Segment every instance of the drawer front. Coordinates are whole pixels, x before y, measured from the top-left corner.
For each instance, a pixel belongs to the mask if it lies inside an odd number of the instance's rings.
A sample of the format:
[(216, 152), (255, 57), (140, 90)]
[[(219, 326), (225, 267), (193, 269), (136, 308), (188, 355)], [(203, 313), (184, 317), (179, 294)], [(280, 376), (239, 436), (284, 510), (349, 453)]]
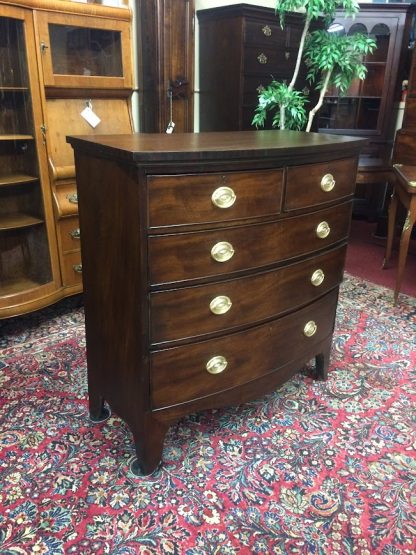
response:
[(277, 214), (281, 212), (281, 203), (283, 176), (283, 170), (269, 170), (254, 172), (243, 172), (166, 176), (147, 176), (149, 203), (149, 227), (153, 227), (199, 223), (209, 223)]
[[(349, 230), (352, 204), (348, 202), (331, 208), (266, 224), (255, 224), (247, 226), (206, 232), (199, 232), (149, 237), (148, 247), (150, 284), (154, 285), (158, 284), (216, 276), (271, 265), (281, 261), (322, 249), (347, 238)], [(321, 236), (323, 230), (327, 236), (319, 237), (318, 232)], [(224, 261), (219, 261), (213, 258), (220, 257)]]
[(75, 251), (80, 249), (80, 235), (79, 222), (78, 217), (72, 217), (59, 220), (58, 225), (62, 250), (65, 254), (65, 252)]
[(81, 252), (79, 251), (77, 252), (69, 253), (64, 255), (63, 258), (62, 277), (64, 286), (82, 285), (82, 275)]
[(245, 44), (248, 45), (264, 46), (264, 47), (284, 49), (286, 47), (297, 48), (301, 39), (302, 29), (300, 26), (294, 26), (286, 22), (285, 27), (282, 29), (276, 18), (277, 25), (266, 21), (247, 21), (245, 28)]
[(261, 322), (305, 304), (323, 295), (338, 285), (342, 279), (346, 249), (345, 245), (322, 255), (277, 269), (252, 276), (206, 285), (153, 293), (150, 297), (151, 315), (150, 331), (152, 344), (188, 338), (192, 338), (215, 332), (229, 331), (237, 327)]
[[(193, 400), (236, 387), (272, 372), (295, 358), (307, 360), (315, 355), (314, 347), (333, 332), (338, 290), (334, 291), (305, 308), (289, 315), (247, 331), (191, 345), (167, 349), (151, 354), (151, 376), (152, 406), (156, 409)], [(207, 366), (212, 369), (215, 362), (223, 363), (227, 363), (224, 370), (216, 374), (208, 373)], [(310, 336), (306, 336), (307, 332), (315, 332)]]
[(266, 72), (270, 74), (279, 73), (287, 75), (294, 69), (296, 59), (297, 49), (288, 46), (281, 49), (273, 49), (265, 47), (246, 47), (244, 50), (244, 73), (257, 73), (261, 72), (263, 74)]
[(65, 217), (71, 215), (78, 215), (78, 199), (77, 195), (76, 182), (68, 184), (60, 185), (59, 184), (54, 192), (55, 209), (58, 217), (59, 218)]
[(287, 211), (320, 205), (325, 203), (351, 196), (355, 189), (355, 183), (357, 167), (357, 158), (351, 158), (319, 164), (314, 164), (303, 166), (291, 167), (287, 169), (287, 178), (286, 191), (284, 205), (284, 210)]

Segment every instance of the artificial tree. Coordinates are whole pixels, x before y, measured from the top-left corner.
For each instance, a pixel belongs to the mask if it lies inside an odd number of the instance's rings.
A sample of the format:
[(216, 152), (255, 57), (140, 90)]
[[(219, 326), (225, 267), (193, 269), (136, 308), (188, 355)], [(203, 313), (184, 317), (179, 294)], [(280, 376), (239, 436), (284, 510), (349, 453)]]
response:
[[(377, 48), (375, 41), (366, 35), (358, 34), (348, 36), (331, 33), (326, 29), (309, 33), (311, 23), (322, 16), (327, 28), (333, 19), (337, 9), (343, 9), (346, 16), (354, 17), (359, 12), (359, 4), (354, 0), (277, 0), (275, 13), (279, 16), (281, 27), (285, 25), (285, 13), (293, 11), (303, 11), (305, 20), (292, 79), (289, 84), (273, 80), (259, 95), (259, 102), (252, 123), (258, 127), (264, 126), (268, 112), (274, 112), (272, 125), (281, 129), (303, 129), (306, 123), (306, 131), (310, 131), (314, 116), (321, 106), (326, 92), (330, 85), (337, 87), (341, 94), (346, 92), (354, 78), (365, 79), (366, 68), (362, 62), (363, 56)], [(320, 90), (318, 102), (310, 111), (308, 117), (305, 106), (308, 100), (304, 93), (294, 89), (303, 56), (309, 69), (307, 79), (316, 82), (316, 88)]]

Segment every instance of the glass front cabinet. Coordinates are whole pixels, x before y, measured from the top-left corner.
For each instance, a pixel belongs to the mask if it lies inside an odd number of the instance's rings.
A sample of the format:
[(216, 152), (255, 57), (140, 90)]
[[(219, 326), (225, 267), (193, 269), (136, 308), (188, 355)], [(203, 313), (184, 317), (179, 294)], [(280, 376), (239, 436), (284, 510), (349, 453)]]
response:
[(345, 96), (339, 96), (335, 88), (328, 90), (324, 103), (319, 113), (318, 126), (321, 132), (336, 132), (344, 134), (363, 135), (370, 138), (369, 149), (374, 151), (375, 156), (388, 157), (388, 152), (382, 152), (384, 148), (391, 148), (392, 121), (394, 102), (400, 99), (401, 82), (406, 76), (406, 61), (412, 23), (413, 8), (406, 4), (360, 4), (360, 14), (354, 19), (350, 18), (346, 19), (336, 18), (329, 30), (335, 33), (351, 35), (355, 33), (361, 33), (371, 37), (377, 42), (377, 49), (363, 60), (368, 71), (365, 80), (354, 80)]
[(7, 0), (0, 0), (0, 318), (14, 316), (42, 308), (62, 298), (82, 291), (82, 270), (75, 170), (72, 148), (66, 142), (66, 135), (129, 133), (133, 130), (130, 106), (132, 83), (130, 26), (131, 14), (128, 8), (102, 6), (62, 0), (53, 4), (48, 0), (22, 1), (17, 7)]
[(33, 61), (34, 39), (29, 14), (18, 8), (2, 6), (0, 21), (0, 313), (26, 312), (39, 303), (53, 301), (59, 272), (54, 261), (56, 257), (56, 243), (49, 223), (51, 219), (50, 194), (48, 186), (46, 152), (42, 141), (40, 96), (37, 84), (36, 66)]

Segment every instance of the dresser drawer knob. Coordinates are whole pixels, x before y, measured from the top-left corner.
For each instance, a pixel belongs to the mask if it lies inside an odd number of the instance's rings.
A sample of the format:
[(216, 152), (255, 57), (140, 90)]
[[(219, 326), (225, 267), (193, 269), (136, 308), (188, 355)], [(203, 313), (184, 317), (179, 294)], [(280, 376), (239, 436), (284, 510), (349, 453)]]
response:
[(78, 197), (77, 193), (71, 193), (73, 194), (68, 194), (66, 197), (69, 202), (75, 204), (79, 203), (78, 202)]
[(263, 65), (266, 64), (267, 64), (268, 60), (267, 56), (263, 53), (260, 53), (257, 57), (258, 62)]
[(287, 51), (285, 53), (285, 58), (287, 61), (290, 57), (290, 53), (291, 52)]
[(227, 313), (231, 309), (232, 303), (231, 299), (228, 296), (222, 295), (216, 297), (211, 301), (209, 306), (212, 313), (216, 315), (221, 315)]
[(80, 239), (80, 230), (79, 228), (75, 228), (69, 232), (69, 234), (72, 238), (73, 239)]
[(207, 372), (211, 374), (218, 374), (224, 371), (227, 367), (228, 363), (225, 357), (221, 356), (214, 356), (207, 362), (206, 367)]
[(211, 255), (214, 260), (218, 262), (225, 262), (232, 258), (235, 252), (233, 246), (229, 242), (223, 241), (217, 243), (212, 247), (211, 251)]
[(306, 337), (311, 337), (316, 333), (317, 329), (317, 327), (316, 323), (312, 320), (305, 324), (303, 332)]
[(316, 229), (316, 233), (317, 237), (322, 239), (327, 237), (330, 233), (330, 228), (329, 224), (325, 221), (321, 221), (318, 225)]
[(334, 178), (332, 174), (328, 173), (323, 176), (320, 184), (322, 191), (327, 192), (331, 192), (334, 188), (336, 183)]
[(262, 31), (265, 36), (270, 37), (272, 35), (272, 31), (269, 25), (264, 25), (266, 26), (262, 27)]
[(312, 285), (316, 286), (320, 286), (323, 282), (325, 278), (325, 275), (322, 269), (318, 269), (314, 271), (311, 277), (311, 281)]
[(75, 264), (77, 265), (73, 265), (73, 268), (74, 272), (81, 274), (82, 272), (82, 264)]
[(231, 187), (221, 186), (216, 189), (213, 193), (211, 198), (213, 204), (219, 208), (228, 208), (232, 206), (236, 201), (236, 197), (235, 193)]

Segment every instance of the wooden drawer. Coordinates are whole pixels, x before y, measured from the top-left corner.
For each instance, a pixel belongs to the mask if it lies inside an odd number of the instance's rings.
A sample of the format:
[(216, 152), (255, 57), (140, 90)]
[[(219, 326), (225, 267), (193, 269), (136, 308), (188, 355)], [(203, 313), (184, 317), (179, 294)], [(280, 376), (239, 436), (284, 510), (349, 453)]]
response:
[(290, 47), (286, 47), (282, 50), (278, 50), (265, 47), (245, 47), (244, 52), (244, 72), (253, 73), (264, 73), (266, 72), (270, 74), (279, 73), (286, 73), (292, 70), (296, 61), (297, 49)]
[(82, 284), (82, 271), (76, 271), (82, 269), (81, 260), (81, 252), (77, 251), (63, 255), (63, 259), (62, 274), (63, 285), (67, 287), (69, 286), (80, 285)]
[[(151, 340), (153, 344), (180, 339), (188, 339), (216, 332), (229, 331), (236, 327), (261, 322), (305, 304), (323, 295), (338, 285), (342, 279), (346, 249), (345, 245), (324, 254), (271, 271), (261, 273), (250, 277), (235, 279), (207, 285), (152, 293), (150, 297), (151, 315), (150, 330)], [(222, 314), (223, 307), (229, 309)]]
[[(185, 402), (214, 394), (247, 383), (276, 370), (295, 358), (306, 360), (314, 355), (316, 346), (333, 332), (338, 291), (336, 290), (303, 309), (271, 322), (240, 333), (191, 345), (167, 349), (151, 354), (151, 392), (152, 406), (156, 409)], [(224, 371), (215, 375), (208, 373), (206, 366), (211, 359), (220, 356), (226, 359), (227, 365)], [(308, 322), (315, 322), (316, 332), (310, 337), (305, 336), (304, 329)]]
[[(349, 158), (320, 164), (313, 164), (306, 166), (289, 167), (287, 170), (287, 179), (284, 206), (285, 211), (295, 210), (320, 205), (351, 196), (354, 192), (355, 188), (355, 179), (357, 168), (357, 158)], [(330, 182), (332, 176), (334, 183)]]
[(62, 252), (66, 252), (75, 251), (80, 249), (80, 236), (79, 221), (78, 217), (72, 217), (59, 220), (58, 225), (59, 233), (60, 237), (60, 241)]
[[(148, 245), (149, 267), (149, 278), (152, 285), (185, 280), (191, 280), (236, 272), (241, 272), (248, 269), (259, 268), (325, 248), (339, 241), (346, 239), (349, 231), (352, 203), (348, 202), (337, 206), (304, 215), (288, 218), (272, 223), (229, 228), (206, 232), (198, 232), (149, 237)], [(231, 246), (232, 257), (225, 262), (217, 262), (211, 255), (213, 248), (222, 246), (226, 252), (229, 248), (225, 243)], [(318, 237), (317, 229), (325, 221), (329, 227), (329, 234), (323, 238)]]
[[(194, 174), (170, 176), (148, 176), (147, 180), (149, 203), (149, 227), (156, 227), (200, 223), (210, 223), (271, 215), (280, 213), (282, 192), (283, 170), (264, 170), (266, 171), (201, 174)], [(223, 207), (216, 205), (226, 201), (233, 204)], [(213, 196), (217, 195), (217, 201)]]
[(76, 215), (78, 212), (78, 199), (77, 195), (76, 182), (73, 183), (65, 184), (57, 186), (53, 194), (55, 203), (55, 208), (58, 218), (60, 218), (71, 215)]
[(267, 21), (247, 21), (245, 27), (245, 45), (257, 45), (272, 48), (276, 47), (281, 48), (288, 46), (293, 48), (298, 46), (300, 41), (302, 30), (299, 25), (296, 27), (287, 23), (283, 29), (280, 26), (278, 17), (275, 24), (270, 23), (270, 19)]

